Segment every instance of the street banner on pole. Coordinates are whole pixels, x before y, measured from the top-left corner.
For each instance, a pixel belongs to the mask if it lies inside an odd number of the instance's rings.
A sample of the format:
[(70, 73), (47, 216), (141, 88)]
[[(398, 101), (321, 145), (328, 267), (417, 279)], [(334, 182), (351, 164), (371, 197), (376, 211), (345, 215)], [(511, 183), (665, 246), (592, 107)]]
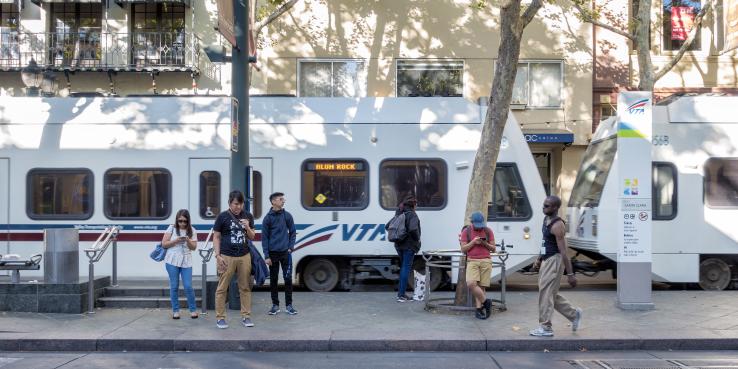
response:
[(233, 46), (237, 45), (234, 31), (234, 11), (233, 2), (239, 0), (216, 0), (217, 9), (218, 9), (217, 26), (218, 32)]
[(619, 201), (618, 224), (618, 305), (625, 309), (649, 309), (654, 307), (651, 298), (651, 272), (652, 252), (651, 247), (652, 177), (651, 149), (652, 127), (652, 92), (621, 92), (618, 98), (618, 113), (617, 140)]

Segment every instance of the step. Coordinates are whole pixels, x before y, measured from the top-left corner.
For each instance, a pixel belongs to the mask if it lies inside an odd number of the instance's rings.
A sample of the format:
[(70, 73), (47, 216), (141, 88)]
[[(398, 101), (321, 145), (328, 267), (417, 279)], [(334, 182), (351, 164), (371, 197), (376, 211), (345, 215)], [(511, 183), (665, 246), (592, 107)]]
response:
[[(168, 287), (124, 287), (121, 286), (117, 287), (105, 287), (105, 297), (169, 297), (170, 291)], [(202, 292), (198, 285), (193, 287), (196, 296), (201, 296)], [(179, 292), (179, 296), (184, 296), (184, 290), (180, 287)]]
[[(171, 303), (169, 297), (164, 297), (148, 296), (144, 297), (138, 296), (119, 296), (115, 297), (104, 297), (97, 299), (97, 307), (116, 308), (171, 308)], [(179, 299), (180, 305), (180, 309), (187, 310), (187, 299), (181, 294)], [(198, 307), (201, 305), (201, 298), (196, 297), (196, 303)]]

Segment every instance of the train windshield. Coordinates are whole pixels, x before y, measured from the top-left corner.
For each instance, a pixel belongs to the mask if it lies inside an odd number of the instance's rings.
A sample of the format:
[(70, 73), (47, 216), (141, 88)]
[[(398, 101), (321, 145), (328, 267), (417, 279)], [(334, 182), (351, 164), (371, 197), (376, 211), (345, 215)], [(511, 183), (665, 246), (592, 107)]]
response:
[(591, 144), (586, 151), (576, 179), (569, 203), (568, 207), (595, 207), (599, 205), (600, 198), (610, 170), (613, 162), (617, 147), (617, 141), (615, 136), (607, 139)]

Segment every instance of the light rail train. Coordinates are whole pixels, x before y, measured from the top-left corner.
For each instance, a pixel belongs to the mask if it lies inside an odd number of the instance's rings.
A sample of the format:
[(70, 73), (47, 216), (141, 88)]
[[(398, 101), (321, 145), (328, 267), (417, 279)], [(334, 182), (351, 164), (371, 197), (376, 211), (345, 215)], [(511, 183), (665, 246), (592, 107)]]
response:
[[(457, 248), (471, 171), (486, 107), (458, 98), (322, 98), (252, 97), (250, 105), (250, 161), (247, 192), (259, 235), (261, 221), (269, 209), (268, 195), (276, 190), (287, 194), (286, 209), (293, 214), (298, 231), (296, 249), (293, 257), (295, 278), (311, 290), (326, 291), (337, 287), (349, 289), (358, 280), (398, 277), (397, 258), (392, 244), (385, 240), (384, 226), (402, 196), (412, 192), (419, 198), (418, 213), (422, 223), (422, 246), (424, 250)], [(0, 98), (0, 252), (27, 255), (42, 252), (43, 228), (78, 227), (82, 248), (89, 247), (106, 225), (121, 225), (118, 250), (118, 278), (164, 276), (163, 266), (147, 258), (180, 207), (189, 209), (201, 241), (205, 238), (219, 212), (227, 209), (234, 101), (228, 97), (149, 97)], [(538, 252), (542, 217), (538, 208), (545, 195), (535, 163), (517, 123), (510, 114), (498, 162), (489, 220), (498, 240), (514, 245), (507, 265), (512, 271), (529, 264)], [(449, 279), (449, 274), (433, 270), (432, 281), (434, 287)], [(105, 256), (96, 274), (107, 274), (111, 269), (111, 257)], [(87, 258), (80, 252), (80, 271), (86, 271)]]

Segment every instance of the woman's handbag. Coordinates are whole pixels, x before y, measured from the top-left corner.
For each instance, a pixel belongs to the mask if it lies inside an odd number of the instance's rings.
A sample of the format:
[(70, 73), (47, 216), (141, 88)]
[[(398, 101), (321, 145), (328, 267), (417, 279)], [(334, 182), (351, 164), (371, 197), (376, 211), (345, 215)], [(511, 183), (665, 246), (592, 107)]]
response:
[(160, 262), (164, 260), (167, 250), (168, 249), (163, 248), (161, 244), (157, 244), (155, 248), (150, 254), (151, 259), (152, 259), (157, 262)]

